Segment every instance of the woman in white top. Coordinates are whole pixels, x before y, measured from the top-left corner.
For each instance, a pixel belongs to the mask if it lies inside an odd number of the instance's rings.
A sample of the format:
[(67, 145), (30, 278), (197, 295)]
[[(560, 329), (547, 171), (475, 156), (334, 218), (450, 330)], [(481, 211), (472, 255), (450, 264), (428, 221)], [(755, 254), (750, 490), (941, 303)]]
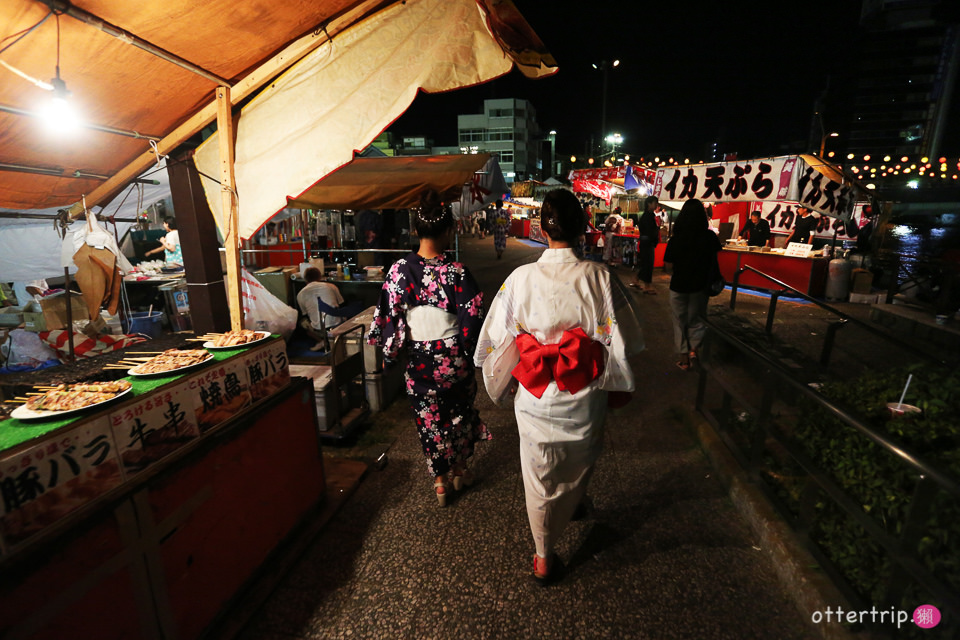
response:
[(406, 389), (414, 414), (422, 447), (440, 506), (445, 506), (450, 478), (455, 490), (473, 483), (466, 465), (476, 442), (490, 439), (490, 435), (474, 406), (477, 389), (473, 356), (482, 320), (482, 293), (466, 267), (447, 258), (444, 253), (449, 245), (454, 226), (451, 210), (441, 203), (438, 194), (431, 190), (421, 196), (421, 206), (415, 215), (415, 224), (420, 243), (419, 249), (394, 263), (387, 274), (368, 337), (369, 344), (382, 347), (386, 364), (405, 351), (408, 359), (405, 373)]
[(182, 253), (179, 238), (179, 233), (176, 228), (176, 222), (174, 216), (167, 216), (164, 220), (163, 225), (167, 235), (160, 239), (161, 246), (146, 252), (144, 256), (149, 256), (155, 253), (164, 252), (165, 262), (179, 264), (183, 264)]
[(543, 585), (556, 578), (554, 547), (583, 497), (602, 443), (602, 430), (609, 405), (625, 404), (634, 388), (634, 378), (627, 357), (643, 349), (643, 336), (623, 285), (603, 265), (578, 259), (573, 249), (582, 237), (587, 221), (575, 194), (559, 188), (546, 194), (541, 211), (541, 226), (548, 237), (548, 247), (536, 263), (519, 267), (507, 278), (495, 298), (481, 332), (475, 362), (483, 368), (483, 376), (488, 392), (496, 403), (509, 396), (508, 382), (511, 375), (519, 381), (514, 402), (520, 438), (520, 455), (528, 518), (535, 543), (534, 578)]

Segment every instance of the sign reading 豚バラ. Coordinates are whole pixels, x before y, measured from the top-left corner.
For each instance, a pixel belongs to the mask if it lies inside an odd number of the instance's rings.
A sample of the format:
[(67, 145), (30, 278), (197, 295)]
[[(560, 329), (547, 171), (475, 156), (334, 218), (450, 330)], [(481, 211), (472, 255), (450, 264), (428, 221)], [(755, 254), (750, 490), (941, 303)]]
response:
[(290, 380), (289, 365), (284, 342), (279, 340), (271, 343), (265, 347), (250, 353), (244, 359), (244, 364), (249, 380), (250, 392), (254, 401), (267, 397), (287, 384)]
[(192, 400), (188, 392), (187, 382), (139, 398), (136, 403), (126, 406), (110, 414), (110, 423), (118, 449), (125, 478), (128, 479), (200, 435), (194, 414)]
[(775, 158), (662, 168), (658, 170), (653, 193), (663, 201), (682, 201), (696, 198), (706, 202), (789, 201), (798, 202), (817, 212), (836, 218), (850, 219), (856, 199), (855, 188), (830, 177), (839, 175), (808, 164), (807, 159), (813, 156), (789, 156)]
[(43, 441), (19, 453), (0, 459), (0, 529), (7, 547), (13, 547), (100, 495), (120, 485), (123, 481), (108, 417), (103, 416), (69, 432)]

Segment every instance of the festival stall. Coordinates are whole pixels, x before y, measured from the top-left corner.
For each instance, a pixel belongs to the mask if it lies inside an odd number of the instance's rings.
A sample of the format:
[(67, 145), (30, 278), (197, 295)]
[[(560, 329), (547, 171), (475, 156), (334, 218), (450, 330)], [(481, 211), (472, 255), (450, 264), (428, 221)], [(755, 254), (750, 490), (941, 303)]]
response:
[[(568, 177), (575, 193), (587, 193), (602, 199), (607, 207), (606, 211), (595, 211), (591, 223), (597, 225), (603, 224), (610, 213), (618, 207), (624, 212), (643, 213), (643, 198), (652, 193), (656, 172), (646, 167), (626, 165), (593, 169), (572, 170)], [(635, 228), (631, 227), (613, 236), (611, 240), (614, 244), (611, 254), (616, 256), (616, 260), (631, 260), (637, 249), (638, 235)], [(655, 252), (655, 266), (662, 267), (665, 243), (659, 243)], [(595, 247), (602, 233), (596, 232), (588, 235), (588, 246)]]
[[(727, 245), (719, 255), (721, 272), (729, 283), (740, 268), (749, 265), (782, 281), (811, 296), (824, 296), (829, 258), (822, 252), (814, 252), (812, 244), (789, 247), (747, 247), (735, 241), (752, 210), (760, 211), (762, 217), (770, 223), (771, 230), (783, 237), (795, 223), (797, 203), (820, 215), (816, 234), (822, 238), (844, 238), (846, 226), (852, 221), (857, 202), (862, 196), (860, 189), (837, 168), (810, 154), (662, 168), (658, 169), (653, 191), (662, 201), (678, 207), (687, 199), (697, 198), (706, 203), (714, 203), (712, 223)], [(748, 271), (741, 275), (739, 284), (762, 289), (777, 288), (769, 280)]]
[[(53, 10), (33, 0), (11, 0), (0, 7), (0, 24), (5, 25), (4, 66), (17, 70), (0, 80), (0, 146), (5, 155), (0, 177), (0, 207), (18, 211), (66, 207), (75, 220), (115, 196), (148, 167), (176, 151), (170, 178), (188, 186), (185, 209), (176, 208), (186, 253), (194, 250), (203, 279), (189, 284), (205, 294), (225, 288), (215, 234), (202, 207), (209, 205), (225, 234), (228, 323), (235, 331), (244, 327), (239, 244), (286, 204), (287, 194), (300, 194), (363, 149), (410, 105), (418, 91), (437, 92), (482, 83), (518, 67), (531, 78), (556, 72), (555, 64), (511, 2), (483, 0), (356, 0), (285, 4), (258, 0), (205, 0), (185, 15), (176, 4), (151, 0), (133, 4), (64, 3)], [(289, 377), (283, 341), (274, 336), (238, 353), (221, 352), (182, 375), (131, 381), (131, 389), (116, 400), (30, 427), (12, 419), (0, 420), (0, 612), (0, 635), (15, 637), (200, 637), (283, 539), (291, 536), (324, 496), (324, 477), (313, 391), (309, 380)], [(80, 105), (86, 124), (79, 138), (39, 141), (32, 129), (32, 103), (51, 91)], [(193, 156), (200, 173), (184, 170), (184, 143), (216, 121), (218, 131)], [(207, 204), (195, 196), (193, 184), (211, 182)], [(204, 305), (212, 319), (218, 306), (212, 294)]]

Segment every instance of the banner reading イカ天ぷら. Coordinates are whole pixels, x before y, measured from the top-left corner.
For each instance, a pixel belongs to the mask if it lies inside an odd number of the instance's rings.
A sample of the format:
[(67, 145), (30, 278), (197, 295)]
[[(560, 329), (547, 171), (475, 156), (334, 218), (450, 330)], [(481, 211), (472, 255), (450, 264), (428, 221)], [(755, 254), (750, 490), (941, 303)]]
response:
[(850, 220), (856, 200), (865, 199), (864, 192), (838, 169), (811, 155), (801, 155), (708, 164), (658, 168), (653, 193), (662, 201), (683, 201), (695, 198), (708, 202), (790, 201), (802, 203), (812, 210), (828, 216)]

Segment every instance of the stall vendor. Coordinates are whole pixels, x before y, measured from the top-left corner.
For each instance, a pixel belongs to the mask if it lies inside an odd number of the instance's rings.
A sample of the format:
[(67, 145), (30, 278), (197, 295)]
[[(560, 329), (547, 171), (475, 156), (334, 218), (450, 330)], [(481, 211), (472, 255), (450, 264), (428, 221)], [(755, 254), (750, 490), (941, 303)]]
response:
[(740, 239), (746, 239), (748, 246), (764, 247), (768, 244), (771, 234), (769, 223), (761, 218), (760, 211), (754, 211), (750, 213), (750, 219), (744, 226), (739, 235)]
[(786, 240), (787, 245), (791, 242), (795, 242), (805, 244), (809, 244), (813, 233), (818, 224), (817, 217), (810, 215), (809, 209), (802, 205), (797, 205), (797, 216), (792, 229)]
[(321, 271), (315, 267), (310, 267), (304, 270), (303, 277), (307, 284), (297, 295), (297, 303), (305, 317), (301, 321), (300, 325), (310, 337), (317, 341), (310, 351), (329, 350), (325, 330), (337, 325), (342, 321), (340, 317), (328, 314), (324, 317), (319, 308), (318, 297), (327, 306), (335, 308), (343, 304), (344, 300), (338, 288), (333, 284), (321, 281), (322, 275)]
[(149, 256), (160, 252), (164, 252), (165, 262), (172, 263), (183, 264), (183, 260), (179, 238), (179, 233), (176, 229), (176, 222), (174, 216), (166, 216), (163, 225), (167, 235), (160, 239), (161, 246), (146, 252), (144, 255)]

